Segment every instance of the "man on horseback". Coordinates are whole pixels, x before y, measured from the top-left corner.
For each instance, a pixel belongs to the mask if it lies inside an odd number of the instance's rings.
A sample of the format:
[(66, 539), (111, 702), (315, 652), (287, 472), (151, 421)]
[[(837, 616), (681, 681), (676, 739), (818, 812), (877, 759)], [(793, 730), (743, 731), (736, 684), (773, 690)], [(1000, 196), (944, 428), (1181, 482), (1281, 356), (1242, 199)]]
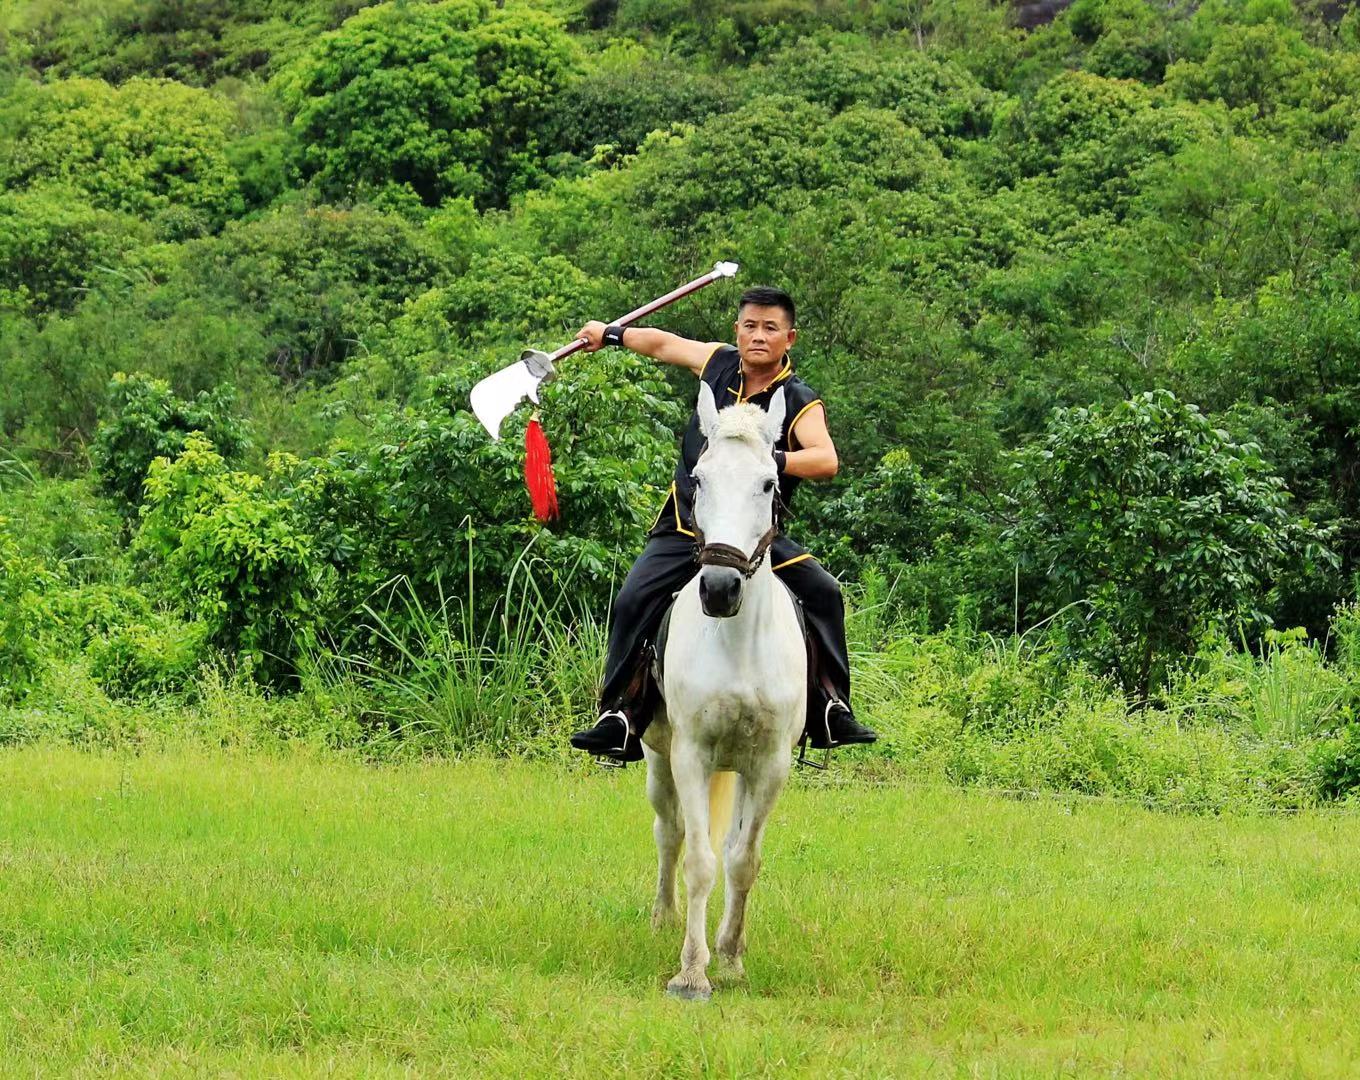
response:
[[(837, 474), (838, 462), (821, 399), (795, 374), (788, 352), (796, 338), (794, 301), (783, 290), (764, 286), (748, 289), (739, 300), (735, 345), (697, 342), (656, 328), (607, 326), (597, 320), (586, 324), (577, 335), (591, 352), (607, 344), (624, 347), (662, 362), (687, 368), (711, 387), (719, 408), (747, 401), (767, 411), (775, 390), (784, 387), (787, 410), (782, 435), (774, 448), (781, 504), (787, 508), (801, 479), (827, 479)], [(649, 533), (646, 547), (631, 569), (615, 599), (597, 724), (570, 737), (573, 747), (622, 762), (642, 759), (640, 737), (655, 707), (648, 671), (660, 622), (672, 598), (697, 572), (693, 518), (694, 486), (692, 474), (704, 446), (697, 410), (684, 433), (681, 456), (668, 497)], [(807, 738), (814, 748), (875, 742), (877, 734), (856, 720), (849, 707), (850, 677), (842, 597), (838, 583), (808, 552), (780, 532), (768, 551), (776, 574), (801, 602), (809, 633), (810, 651)]]

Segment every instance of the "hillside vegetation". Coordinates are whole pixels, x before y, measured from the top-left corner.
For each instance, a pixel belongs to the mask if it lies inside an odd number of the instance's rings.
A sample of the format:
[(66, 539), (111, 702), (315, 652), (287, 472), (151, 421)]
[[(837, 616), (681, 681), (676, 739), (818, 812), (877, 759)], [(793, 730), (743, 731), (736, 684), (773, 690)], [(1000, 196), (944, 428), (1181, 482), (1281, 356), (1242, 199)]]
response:
[[(528, 347), (562, 345), (585, 320), (618, 314), (727, 258), (743, 265), (739, 284), (777, 283), (799, 300), (798, 370), (824, 397), (843, 466), (835, 482), (803, 490), (792, 529), (844, 582), (854, 608), (860, 704), (891, 737), (861, 767), (924, 769), (951, 780), (1115, 792), (1179, 804), (1300, 804), (1344, 796), (1360, 783), (1355, 575), (1360, 566), (1360, 18), (1278, 0), (1078, 0), (1048, 26), (1024, 32), (986, 0), (705, 0), (393, 0), (15, 0), (0, 11), (0, 737), (123, 741), (195, 721), (224, 693), (263, 703), (262, 730), (368, 747), (546, 753), (589, 712), (609, 598), (663, 498), (693, 388), (642, 358), (615, 350), (571, 359), (543, 396), (563, 515), (545, 529), (532, 518), (521, 480), (523, 409), (493, 444), (467, 410), (469, 387)], [(729, 337), (735, 289), (715, 286), (657, 318), (667, 328), (705, 340)]]

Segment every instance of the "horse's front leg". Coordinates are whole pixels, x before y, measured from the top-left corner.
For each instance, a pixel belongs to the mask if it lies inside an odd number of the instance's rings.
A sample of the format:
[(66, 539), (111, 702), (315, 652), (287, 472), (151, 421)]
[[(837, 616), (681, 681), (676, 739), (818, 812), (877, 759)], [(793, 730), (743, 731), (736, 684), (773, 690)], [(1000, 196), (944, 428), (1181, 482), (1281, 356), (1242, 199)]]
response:
[(745, 916), (748, 897), (759, 873), (763, 835), (770, 814), (789, 774), (791, 758), (785, 753), (764, 763), (742, 778), (740, 797), (736, 809), (739, 817), (725, 850), (725, 906), (716, 941), (720, 965), (726, 974), (739, 978), (744, 976), (742, 957), (745, 951)]
[(706, 999), (711, 996), (711, 985), (707, 976), (710, 954), (706, 938), (706, 915), (708, 899), (716, 879), (717, 860), (711, 848), (708, 833), (709, 805), (709, 775), (696, 748), (677, 739), (671, 743), (671, 771), (684, 820), (685, 842), (684, 868), (687, 893), (686, 934), (680, 957), (680, 971), (668, 982), (668, 992), (688, 999)]
[(679, 800), (671, 773), (669, 759), (646, 746), (644, 752), (647, 762), (647, 795), (655, 811), (654, 834), (658, 857), (657, 891), (652, 913), (653, 927), (659, 927), (675, 922), (678, 916), (676, 897), (676, 868), (680, 850), (684, 837), (684, 827)]

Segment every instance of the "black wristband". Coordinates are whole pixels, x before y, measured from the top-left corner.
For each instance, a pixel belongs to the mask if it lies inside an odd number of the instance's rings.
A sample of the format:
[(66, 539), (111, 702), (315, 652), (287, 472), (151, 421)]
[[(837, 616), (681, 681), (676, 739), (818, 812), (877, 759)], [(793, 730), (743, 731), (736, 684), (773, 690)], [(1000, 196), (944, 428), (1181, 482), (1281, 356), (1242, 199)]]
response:
[(623, 347), (623, 333), (625, 328), (620, 326), (611, 324), (604, 329), (602, 336), (602, 344), (617, 347)]
[(774, 449), (773, 456), (775, 462), (778, 475), (782, 476), (785, 472), (787, 455), (784, 450)]

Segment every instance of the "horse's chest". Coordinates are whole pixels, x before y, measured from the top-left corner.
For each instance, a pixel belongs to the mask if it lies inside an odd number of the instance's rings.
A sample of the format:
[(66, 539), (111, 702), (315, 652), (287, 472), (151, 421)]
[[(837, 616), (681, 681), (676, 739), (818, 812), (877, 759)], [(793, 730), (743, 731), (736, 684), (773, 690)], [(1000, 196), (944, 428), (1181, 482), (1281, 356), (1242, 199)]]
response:
[(790, 673), (753, 684), (742, 679), (738, 671), (721, 663), (715, 663), (674, 680), (667, 679), (668, 703), (673, 702), (688, 714), (690, 728), (701, 741), (718, 748), (751, 749), (781, 738), (791, 715), (800, 710), (801, 689), (804, 672)]
[(777, 619), (778, 608), (761, 609), (757, 633), (735, 623), (701, 619), (696, 588), (692, 594), (682, 594), (679, 611), (672, 623), (665, 656), (663, 689), (668, 719), (685, 738), (714, 749), (721, 760), (749, 759), (786, 748), (802, 726), (806, 687), (806, 653), (789, 600), (784, 622)]

